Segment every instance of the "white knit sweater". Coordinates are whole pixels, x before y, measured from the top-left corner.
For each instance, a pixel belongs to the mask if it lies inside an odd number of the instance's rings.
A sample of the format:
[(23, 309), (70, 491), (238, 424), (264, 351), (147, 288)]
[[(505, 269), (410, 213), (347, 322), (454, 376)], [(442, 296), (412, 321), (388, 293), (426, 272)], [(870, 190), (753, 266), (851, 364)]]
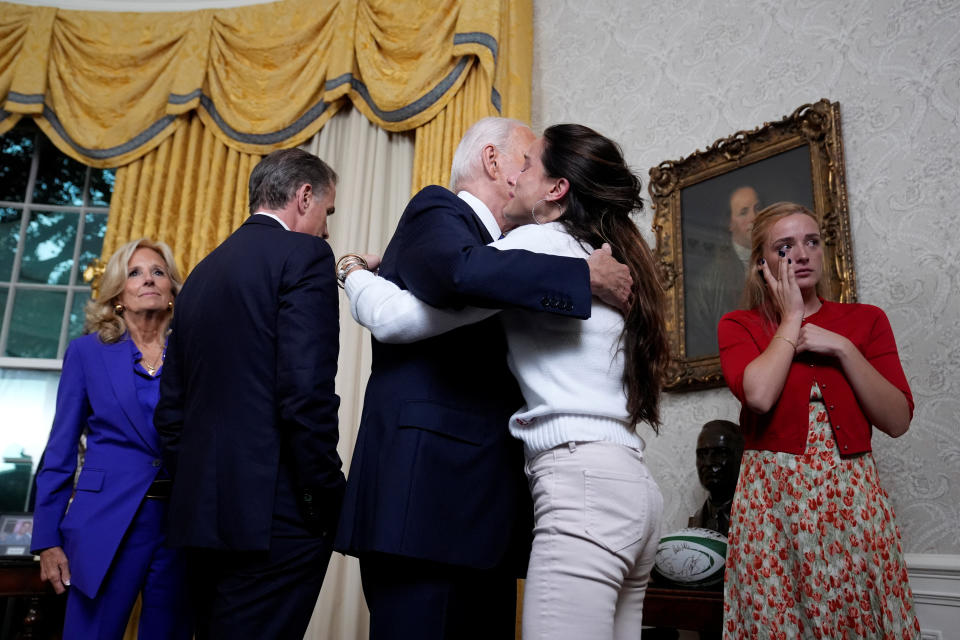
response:
[[(590, 319), (583, 320), (546, 313), (512, 309), (501, 312), (509, 347), (508, 363), (520, 386), (526, 404), (510, 418), (511, 434), (523, 441), (528, 458), (567, 442), (609, 441), (642, 450), (645, 441), (627, 426), (626, 397), (622, 382), (624, 360), (619, 341), (624, 319), (618, 311), (594, 298)], [(346, 289), (353, 317), (383, 343), (407, 343), (440, 334), (462, 325), (473, 323), (495, 314), (496, 310), (471, 308), (454, 311), (433, 308), (390, 282), (367, 272), (355, 271), (346, 279)], [(552, 255), (585, 258), (590, 254), (555, 221), (541, 226), (531, 225), (520, 227), (492, 245), (499, 249), (523, 249)]]

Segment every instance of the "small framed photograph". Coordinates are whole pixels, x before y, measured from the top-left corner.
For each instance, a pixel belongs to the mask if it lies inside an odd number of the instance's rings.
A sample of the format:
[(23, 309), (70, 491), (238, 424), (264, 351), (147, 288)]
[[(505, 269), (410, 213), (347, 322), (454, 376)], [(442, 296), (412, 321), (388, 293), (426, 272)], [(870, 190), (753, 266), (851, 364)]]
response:
[(750, 233), (755, 215), (767, 205), (790, 200), (811, 209), (820, 217), (825, 256), (823, 278), (832, 301), (851, 302), (856, 299), (839, 109), (839, 104), (822, 100), (801, 106), (781, 121), (766, 123), (754, 130), (738, 132), (678, 161), (667, 161), (650, 170), (650, 192), (655, 206), (654, 229), (657, 235), (657, 257), (666, 289), (666, 316), (671, 344), (671, 363), (666, 389), (675, 390), (723, 386), (717, 341), (717, 326), (722, 315), (740, 307), (751, 254)]
[(0, 514), (0, 557), (14, 557), (33, 556), (30, 551), (32, 539), (33, 521), (33, 514), (29, 513)]

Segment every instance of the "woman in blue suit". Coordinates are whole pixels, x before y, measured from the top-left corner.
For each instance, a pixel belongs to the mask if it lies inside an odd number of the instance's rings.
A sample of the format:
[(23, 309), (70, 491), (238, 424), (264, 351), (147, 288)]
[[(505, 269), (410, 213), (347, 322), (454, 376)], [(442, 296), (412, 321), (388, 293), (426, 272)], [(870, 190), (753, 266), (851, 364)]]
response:
[(121, 639), (138, 594), (142, 596), (139, 639), (189, 639), (192, 633), (184, 580), (184, 562), (180, 553), (165, 546), (166, 513), (170, 482), (163, 467), (160, 444), (152, 419), (158, 396), (166, 339), (180, 280), (169, 246), (142, 238), (122, 246), (111, 256), (103, 275), (99, 297), (87, 305), (85, 335), (71, 342), (64, 357), (54, 421), (37, 479), (33, 551), (41, 556), (41, 576), (61, 594), (70, 586), (63, 638)]

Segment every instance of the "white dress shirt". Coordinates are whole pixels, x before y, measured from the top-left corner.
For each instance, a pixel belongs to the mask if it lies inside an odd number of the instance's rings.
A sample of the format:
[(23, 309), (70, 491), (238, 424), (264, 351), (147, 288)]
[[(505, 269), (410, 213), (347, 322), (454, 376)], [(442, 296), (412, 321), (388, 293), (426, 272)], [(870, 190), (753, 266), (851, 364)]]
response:
[(268, 212), (262, 211), (257, 211), (252, 215), (261, 215), (266, 216), (275, 220), (282, 226), (285, 230), (290, 231), (290, 229), (288, 225), (276, 215)]
[(485, 203), (472, 194), (466, 191), (460, 191), (457, 195), (471, 207), (482, 223), (494, 241), (501, 237), (502, 232), (494, 216)]

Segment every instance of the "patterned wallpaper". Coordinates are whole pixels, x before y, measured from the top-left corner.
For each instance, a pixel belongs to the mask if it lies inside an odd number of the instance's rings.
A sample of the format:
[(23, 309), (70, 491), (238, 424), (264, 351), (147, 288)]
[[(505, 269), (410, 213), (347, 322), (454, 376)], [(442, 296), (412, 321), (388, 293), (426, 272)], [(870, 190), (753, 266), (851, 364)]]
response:
[[(960, 194), (960, 7), (958, 0), (732, 0), (681, 0), (665, 3), (613, 0), (538, 0), (534, 20), (533, 126), (538, 129), (556, 122), (582, 122), (620, 141), (630, 162), (646, 180), (648, 169), (665, 160), (679, 159), (731, 133), (784, 117), (802, 104), (825, 98), (840, 102), (859, 300), (883, 307), (891, 320), (917, 406), (910, 432), (896, 441), (876, 431), (873, 444), (883, 484), (893, 500), (907, 553), (960, 554), (960, 236), (956, 212)], [(664, 532), (679, 528), (704, 499), (694, 468), (694, 443), (701, 424), (716, 417), (736, 419), (740, 405), (725, 389), (667, 395), (664, 436), (648, 438), (648, 459), (667, 501)]]

